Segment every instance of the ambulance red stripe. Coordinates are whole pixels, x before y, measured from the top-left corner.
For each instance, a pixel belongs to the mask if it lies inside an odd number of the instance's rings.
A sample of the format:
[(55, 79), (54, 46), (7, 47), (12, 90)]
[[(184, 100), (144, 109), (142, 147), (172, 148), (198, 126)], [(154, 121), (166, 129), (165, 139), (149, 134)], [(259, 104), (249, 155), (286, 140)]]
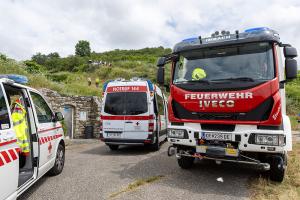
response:
[(18, 153), (22, 150), (20, 148), (15, 148), (16, 152)]
[(47, 131), (55, 130), (63, 127), (61, 126), (56, 127), (47, 129), (42, 129), (38, 131), (39, 135), (41, 133), (49, 132)]
[(4, 165), (4, 161), (3, 163), (2, 159), (0, 155), (0, 166), (3, 166)]
[(39, 139), (40, 143), (40, 145), (44, 144), (51, 141), (61, 137), (64, 135), (61, 134), (57, 134), (53, 136), (42, 137)]
[(149, 120), (153, 119), (153, 115), (147, 116), (106, 116), (102, 115), (101, 118), (101, 120)]
[(8, 150), (8, 151), (14, 161), (15, 160), (18, 158), (13, 149), (12, 149)]
[(0, 146), (2, 146), (10, 144), (17, 142), (17, 139), (16, 139), (9, 141), (0, 143)]
[(110, 93), (115, 92), (146, 92), (148, 91), (147, 86), (143, 86), (135, 85), (137, 86), (132, 85), (134, 86), (112, 86), (107, 88), (106, 92)]
[(6, 162), (7, 163), (11, 162), (11, 160), (7, 152), (6, 151), (2, 151), (1, 154)]

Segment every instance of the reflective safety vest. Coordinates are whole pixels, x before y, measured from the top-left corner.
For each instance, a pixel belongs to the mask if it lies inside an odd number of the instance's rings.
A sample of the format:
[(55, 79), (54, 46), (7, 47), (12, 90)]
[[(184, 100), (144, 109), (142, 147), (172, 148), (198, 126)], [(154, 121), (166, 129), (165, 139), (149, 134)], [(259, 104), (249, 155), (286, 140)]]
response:
[(15, 131), (17, 138), (17, 143), (19, 146), (23, 155), (28, 155), (30, 150), (30, 145), (29, 141), (27, 137), (29, 133), (28, 130), (26, 119), (26, 111), (24, 107), (19, 103), (15, 102), (15, 105), (13, 109), (12, 115), (13, 127)]

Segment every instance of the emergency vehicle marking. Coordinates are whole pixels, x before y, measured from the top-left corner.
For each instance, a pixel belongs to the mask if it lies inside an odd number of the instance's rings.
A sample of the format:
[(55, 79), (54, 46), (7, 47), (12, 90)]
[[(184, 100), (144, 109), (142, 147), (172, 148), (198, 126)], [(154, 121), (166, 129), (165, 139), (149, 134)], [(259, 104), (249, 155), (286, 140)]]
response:
[(57, 126), (59, 127), (56, 127), (48, 129), (42, 129), (37, 132), (39, 133), (43, 133), (49, 131), (58, 129), (63, 127), (61, 126)]
[(203, 108), (204, 107), (229, 107), (234, 107), (235, 105), (235, 99), (252, 99), (253, 97), (253, 93), (251, 92), (230, 92), (228, 93), (189, 93), (185, 94), (185, 100), (200, 100), (199, 103), (199, 107)]
[(16, 139), (9, 141), (0, 143), (0, 146), (3, 146), (17, 142), (17, 139)]
[(39, 142), (41, 145), (53, 140), (57, 139), (58, 138), (62, 137), (62, 134), (57, 134), (53, 136), (43, 137), (42, 136), (39, 140)]
[(108, 87), (107, 90), (108, 93), (117, 92), (147, 92), (147, 86), (111, 86), (113, 87)]
[(20, 148), (13, 148), (15, 149), (11, 149), (3, 151), (0, 152), (0, 167), (6, 165), (4, 164), (9, 164), (9, 163), (18, 159), (18, 152), (20, 152)]
[(119, 116), (121, 115), (115, 116), (103, 116), (102, 114), (101, 119), (102, 120), (149, 120), (154, 119), (154, 116), (150, 115), (151, 116)]
[(52, 148), (52, 146), (51, 141), (48, 146), (48, 149), (50, 155)]

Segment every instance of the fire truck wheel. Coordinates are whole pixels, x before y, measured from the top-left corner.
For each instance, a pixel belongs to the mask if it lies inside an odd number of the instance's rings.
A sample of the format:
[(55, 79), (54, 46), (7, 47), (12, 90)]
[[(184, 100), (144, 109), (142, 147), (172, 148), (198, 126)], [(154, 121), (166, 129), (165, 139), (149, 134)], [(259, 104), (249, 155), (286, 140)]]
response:
[(178, 163), (179, 166), (183, 169), (188, 169), (192, 167), (194, 163), (194, 159), (196, 158), (183, 156), (182, 157), (177, 159)]
[(112, 150), (113, 151), (118, 150), (119, 146), (120, 145), (108, 145), (111, 151)]
[(274, 156), (271, 158), (270, 167), (270, 178), (272, 181), (281, 182), (283, 181), (285, 173), (286, 163), (286, 157), (284, 156)]
[(59, 144), (56, 156), (55, 163), (53, 167), (49, 172), (49, 175), (54, 176), (55, 176), (61, 173), (64, 167), (65, 159), (65, 149), (63, 145), (61, 144)]

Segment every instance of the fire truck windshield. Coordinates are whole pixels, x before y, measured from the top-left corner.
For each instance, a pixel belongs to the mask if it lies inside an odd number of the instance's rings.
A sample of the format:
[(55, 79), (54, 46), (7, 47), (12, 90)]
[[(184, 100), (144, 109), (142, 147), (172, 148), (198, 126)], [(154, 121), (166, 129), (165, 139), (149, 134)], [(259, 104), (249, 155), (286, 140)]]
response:
[(175, 65), (173, 80), (173, 84), (190, 84), (205, 85), (207, 88), (207, 84), (220, 84), (220, 82), (238, 82), (260, 82), (270, 80), (275, 77), (274, 63), (272, 49), (272, 44), (265, 42), (259, 43), (251, 43), (225, 47), (220, 47), (205, 49), (201, 49), (190, 51), (180, 53), (179, 59)]

